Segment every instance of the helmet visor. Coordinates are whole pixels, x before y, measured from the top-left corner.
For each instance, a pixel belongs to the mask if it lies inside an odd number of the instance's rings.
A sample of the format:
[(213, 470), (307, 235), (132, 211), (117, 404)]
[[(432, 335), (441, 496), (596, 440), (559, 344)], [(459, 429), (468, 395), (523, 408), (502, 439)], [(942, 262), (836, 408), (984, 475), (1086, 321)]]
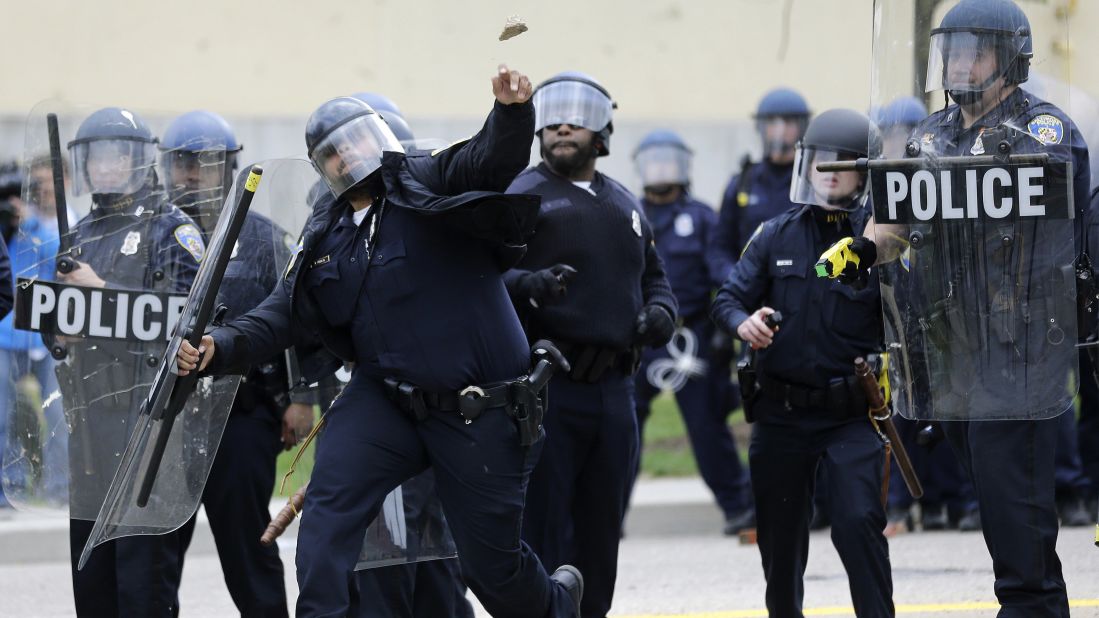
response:
[(756, 128), (761, 138), (763, 155), (768, 158), (780, 156), (789, 156), (794, 150), (795, 146), (804, 134), (809, 122), (808, 116), (761, 116), (756, 119)]
[(226, 166), (235, 154), (220, 150), (192, 151), (179, 149), (162, 152), (160, 158), (160, 170), (171, 202), (177, 206), (219, 210), (226, 194), (228, 177), (226, 171)]
[(996, 31), (973, 31), (942, 30), (931, 33), (925, 88), (927, 92), (938, 90), (955, 91), (984, 91), (998, 78), (1005, 74), (1024, 46), (1027, 38), (1021, 34), (1012, 34)]
[(335, 195), (339, 197), (349, 189), (368, 177), (381, 166), (383, 151), (405, 152), (401, 144), (377, 114), (369, 113), (353, 119), (337, 127), (317, 143), (310, 154), (310, 158)]
[(663, 185), (688, 185), (691, 160), (691, 154), (682, 148), (671, 145), (659, 144), (644, 149), (638, 152), (635, 158), (635, 164), (637, 172), (641, 179), (643, 187), (651, 187)]
[(145, 185), (155, 165), (156, 159), (156, 148), (155, 143), (125, 139), (102, 139), (72, 144), (70, 148), (72, 166), (77, 172), (74, 176), (73, 190), (75, 195), (81, 195), (86, 193), (99, 194), (132, 194)]
[(574, 81), (560, 81), (543, 86), (534, 93), (533, 100), (535, 107), (535, 130), (540, 131), (547, 126), (565, 124), (583, 127), (592, 131), (600, 131), (612, 121), (613, 102), (598, 89), (586, 83)]
[(811, 147), (799, 146), (796, 150), (794, 167), (790, 193), (790, 201), (799, 204), (815, 205), (848, 210), (852, 210), (858, 207), (860, 198), (865, 194), (867, 184), (865, 172), (850, 171), (834, 172), (817, 171), (817, 165), (829, 162), (857, 159), (859, 155)]

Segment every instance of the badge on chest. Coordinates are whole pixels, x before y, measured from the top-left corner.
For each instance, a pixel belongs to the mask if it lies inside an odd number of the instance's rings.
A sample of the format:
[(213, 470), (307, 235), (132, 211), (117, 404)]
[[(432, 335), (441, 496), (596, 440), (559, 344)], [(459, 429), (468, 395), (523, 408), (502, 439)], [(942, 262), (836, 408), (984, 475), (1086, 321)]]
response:
[(632, 213), (632, 228), (634, 232), (638, 237), (642, 237), (642, 230), (640, 216), (638, 212), (635, 209)]
[(678, 237), (686, 237), (691, 236), (694, 232), (694, 220), (688, 213), (681, 213), (676, 218), (674, 222), (674, 230)]
[(141, 240), (141, 234), (137, 231), (130, 231), (126, 236), (120, 249), (120, 253), (124, 255), (131, 256), (137, 253)]

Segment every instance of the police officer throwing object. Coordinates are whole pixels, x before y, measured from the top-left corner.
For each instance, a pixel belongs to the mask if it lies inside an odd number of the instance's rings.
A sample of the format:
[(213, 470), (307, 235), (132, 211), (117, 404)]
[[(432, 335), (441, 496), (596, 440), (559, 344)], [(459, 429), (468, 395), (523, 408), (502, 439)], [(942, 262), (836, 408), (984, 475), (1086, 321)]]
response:
[[(281, 353), (252, 367), (238, 389), (202, 497), (229, 593), (242, 616), (284, 616), (288, 615), (283, 567), (276, 544), (262, 545), (257, 540), (271, 520), (268, 508), (275, 482), (276, 458), (281, 450), (290, 448), (309, 433), (312, 425), (312, 406), (305, 416), (289, 405), (287, 376)], [(159, 143), (162, 169), (170, 200), (194, 218), (209, 241), (232, 184), (241, 147), (230, 125), (217, 114), (199, 109), (174, 118)], [(293, 242), (275, 222), (253, 211), (248, 214), (231, 256), (218, 300), (229, 309), (228, 319), (256, 306), (275, 288)], [(185, 541), (189, 544), (195, 521), (193, 517), (183, 528)]]
[[(666, 384), (653, 382), (648, 374), (653, 362), (660, 361), (654, 369), (682, 373), (667, 379), (681, 384), (675, 393), (699, 470), (725, 516), (724, 534), (734, 534), (755, 523), (747, 471), (743, 467), (727, 422), (726, 389), (730, 387), (728, 358), (716, 362), (711, 353), (714, 326), (709, 316), (709, 306), (713, 291), (721, 282), (719, 274), (711, 270), (708, 258), (714, 250), (711, 237), (718, 219), (713, 209), (690, 195), (690, 165), (693, 153), (679, 135), (669, 130), (655, 130), (646, 135), (634, 151), (633, 159), (644, 188), (642, 204), (653, 231), (655, 246), (666, 267), (669, 281), (676, 296), (682, 321), (681, 334), (676, 337), (681, 356), (669, 359), (669, 351), (662, 348), (646, 349), (635, 379), (638, 420), (642, 427), (649, 414), (651, 401)], [(692, 360), (683, 357), (691, 351), (698, 369), (690, 370)]]
[[(763, 224), (749, 242), (738, 264), (713, 300), (714, 321), (756, 349), (756, 388), (741, 381), (746, 413), (756, 421), (748, 457), (757, 516), (757, 537), (766, 579), (766, 605), (772, 617), (801, 617), (815, 471), (821, 462), (828, 461), (831, 502), (832, 539), (847, 572), (855, 611), (858, 616), (893, 616), (891, 568), (884, 531), (886, 520), (881, 498), (883, 467), (887, 464), (884, 444), (867, 417), (868, 404), (853, 375), (853, 360), (879, 350), (880, 299), (876, 285), (857, 291), (836, 282), (818, 279), (811, 274), (818, 255), (838, 240), (860, 231), (870, 215), (863, 206), (868, 186), (865, 172), (819, 173), (814, 167), (819, 162), (868, 156), (868, 147), (877, 137), (877, 128), (861, 113), (837, 108), (814, 117), (798, 147), (789, 199), (800, 205)], [(765, 322), (776, 310), (784, 317), (776, 333)]]
[(385, 497), (396, 486), (430, 466), (435, 469), (438, 491), (459, 553), (464, 579), (493, 616), (577, 616), (583, 583), (577, 570), (566, 565), (549, 578), (537, 556), (519, 538), (525, 484), (542, 447), (537, 385), (524, 378), (530, 366), (530, 350), (501, 277), (532, 226), (538, 202), (534, 196), (505, 196), (491, 191), (505, 188), (527, 159), (534, 128), (529, 80), (503, 66), (492, 81), (496, 104), (482, 131), (469, 140), (430, 155), (406, 157), (392, 132), (367, 104), (353, 98), (336, 98), (315, 110), (305, 129), (309, 156), (332, 190), (317, 203), (283, 281), (260, 307), (205, 336), (199, 350), (183, 345), (177, 361), (182, 372), (197, 369), (200, 358), (210, 372), (238, 372), (294, 344), (306, 382), (334, 371), (341, 361), (356, 363), (352, 378), (326, 415), (326, 434), (312, 473), (298, 537), (298, 616), (333, 616), (346, 614), (350, 603), (349, 582), (369, 522), (377, 515)]
[[(1073, 394), (1066, 386), (1066, 375), (1078, 364), (1072, 264), (1079, 253), (1089, 182), (1089, 159), (1086, 145), (1066, 113), (1023, 89), (1035, 45), (1029, 20), (1019, 6), (1007, 0), (963, 0), (947, 12), (930, 36), (926, 90), (944, 90), (952, 103), (924, 120), (912, 134), (904, 161), (868, 163), (874, 178), (874, 221), (852, 245), (860, 265), (832, 276), (856, 275), (876, 262), (884, 296), (888, 285), (899, 288), (895, 302), (886, 303), (886, 344), (897, 351), (891, 381), (895, 403), (906, 416), (941, 421), (946, 436), (973, 480), (985, 539), (993, 564), (1001, 617), (1069, 616), (1067, 593), (1056, 549), (1058, 522), (1054, 498), (1054, 467), (1059, 414), (1072, 409)], [(875, 58), (875, 65), (888, 72), (898, 59)], [(911, 184), (919, 177), (932, 182), (923, 188)]]
[(507, 192), (542, 196), (536, 231), (520, 264), (507, 275), (509, 291), (525, 323), (529, 339), (551, 339), (566, 353), (572, 372), (554, 377), (546, 417), (546, 446), (530, 482), (523, 536), (550, 567), (573, 561), (585, 575), (586, 585), (582, 613), (586, 618), (604, 616), (610, 609), (615, 584), (622, 520), (638, 456), (638, 433), (632, 391), (632, 379), (642, 346), (665, 346), (673, 333), (677, 305), (653, 241), (653, 233), (635, 197), (619, 183), (595, 170), (597, 157), (608, 155), (614, 105), (606, 89), (588, 75), (564, 71), (540, 84), (534, 95), (537, 131), (543, 163), (518, 175)]
[[(67, 340), (67, 355), (57, 368), (64, 405), (71, 426), (69, 440), (70, 502), (70, 544), (75, 605), (77, 615), (170, 616), (178, 613), (179, 564), (182, 559), (182, 544), (179, 532), (158, 536), (135, 536), (113, 540), (97, 548), (81, 571), (76, 567), (141, 403), (140, 386), (151, 382), (156, 358), (164, 352), (164, 335), (151, 342), (134, 340)], [(205, 249), (202, 236), (190, 218), (166, 200), (155, 173), (156, 139), (142, 119), (130, 109), (104, 108), (86, 117), (68, 146), (72, 162), (73, 188), (76, 195), (91, 193), (93, 209), (71, 229), (74, 270), (57, 275), (58, 282), (92, 288), (118, 288), (185, 294), (193, 281)]]

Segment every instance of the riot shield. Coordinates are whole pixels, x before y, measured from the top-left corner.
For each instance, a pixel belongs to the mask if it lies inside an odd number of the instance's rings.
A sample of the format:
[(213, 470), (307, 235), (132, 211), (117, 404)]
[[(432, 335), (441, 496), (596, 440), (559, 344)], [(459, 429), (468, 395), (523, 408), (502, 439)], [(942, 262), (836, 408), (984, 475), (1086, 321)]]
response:
[(435, 476), (433, 470), (428, 470), (407, 481), (387, 495), (380, 513), (367, 529), (356, 570), (362, 570), (393, 565), (457, 557), (457, 551), (435, 490)]
[[(1026, 90), (1028, 71), (1039, 67), (1063, 75), (1051, 44), (1039, 45), (1034, 41), (1067, 40), (1066, 20), (1047, 5), (876, 0), (871, 102), (884, 137), (884, 158), (860, 161), (857, 167), (869, 174), (884, 321), (885, 344), (891, 358), (889, 378), (896, 410), (907, 418), (933, 420), (1044, 419), (1063, 413), (1072, 404), (1076, 382), (1072, 376), (1078, 364), (1075, 260), (1078, 254), (1075, 226), (1085, 199), (1077, 157), (1084, 146), (1070, 123), (1071, 110), (1052, 106)], [(922, 104), (932, 111), (922, 121), (901, 110)]]
[[(214, 320), (230, 320), (258, 306), (280, 281), (292, 248), (309, 213), (305, 201), (308, 190), (317, 181), (311, 165), (304, 160), (268, 160), (241, 174), (229, 194), (215, 229), (210, 232), (208, 249), (169, 345), (158, 360), (157, 377), (144, 393), (145, 401), (84, 553), (84, 558), (98, 544), (111, 539), (140, 534), (162, 534), (178, 528), (196, 511), (233, 404), (210, 407), (207, 392), (224, 390), (224, 384), (236, 384), (241, 378), (204, 376), (192, 384), (176, 373), (175, 353), (184, 337), (199, 337), (212, 314)], [(248, 381), (269, 379), (285, 390), (287, 371), (265, 365), (282, 365), (282, 354), (248, 373)]]
[[(62, 510), (75, 519), (95, 520), (137, 417), (144, 391), (148, 388), (203, 256), (203, 240), (192, 220), (169, 203), (155, 171), (156, 128), (173, 114), (48, 101), (36, 106), (28, 117), (24, 156), (29, 181), (23, 190), (28, 209), (14, 238), (13, 269), (17, 280), (16, 311), (3, 336), (10, 344), (4, 351), (3, 396), (9, 429), (3, 443), (3, 484), (7, 497), (17, 508)], [(227, 380), (202, 392), (202, 407), (228, 407), (236, 384)]]

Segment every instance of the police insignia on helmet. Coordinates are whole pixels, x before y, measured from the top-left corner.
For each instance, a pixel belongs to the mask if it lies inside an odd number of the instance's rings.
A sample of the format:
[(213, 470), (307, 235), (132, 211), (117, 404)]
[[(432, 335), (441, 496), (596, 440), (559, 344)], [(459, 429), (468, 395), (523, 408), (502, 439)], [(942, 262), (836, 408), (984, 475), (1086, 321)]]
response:
[(1039, 141), (1046, 145), (1052, 145), (1059, 144), (1063, 138), (1064, 128), (1062, 121), (1055, 116), (1048, 114), (1041, 114), (1032, 119), (1028, 124), (1028, 132)]
[(205, 246), (200, 233), (196, 226), (189, 223), (181, 225), (174, 230), (174, 235), (178, 243), (193, 256), (196, 262), (201, 262), (205, 252)]

